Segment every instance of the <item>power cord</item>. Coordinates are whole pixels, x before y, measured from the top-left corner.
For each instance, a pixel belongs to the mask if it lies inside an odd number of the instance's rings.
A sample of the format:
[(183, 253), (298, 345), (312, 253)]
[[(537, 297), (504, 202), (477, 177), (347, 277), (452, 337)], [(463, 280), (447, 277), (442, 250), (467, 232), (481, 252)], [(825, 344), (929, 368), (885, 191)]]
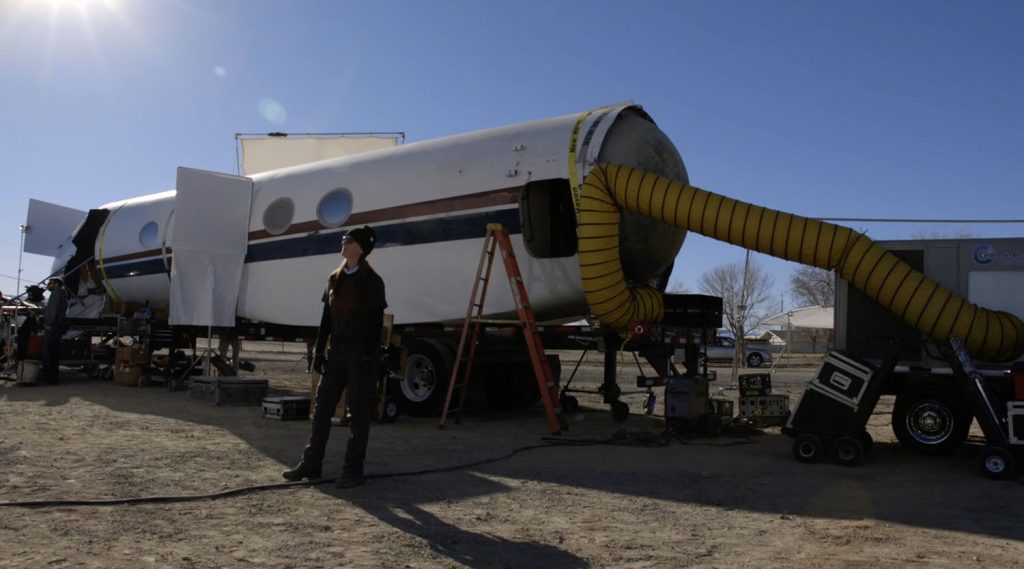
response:
[[(673, 437), (685, 444), (691, 444), (669, 430), (657, 434), (637, 429), (621, 429), (607, 439), (567, 439), (551, 437), (542, 437), (543, 443), (519, 447), (499, 456), (451, 466), (417, 470), (366, 475), (367, 479), (380, 479), (406, 477), (462, 470), (506, 460), (522, 452), (544, 448), (559, 447), (578, 447), (600, 445), (623, 446), (637, 446), (645, 448), (657, 448), (667, 446)], [(254, 485), (207, 494), (154, 496), (102, 499), (11, 501), (0, 502), (0, 507), (38, 508), (80, 506), (100, 506), (129, 505), (149, 503), (179, 503), (219, 499), (262, 491), (284, 489), (333, 483), (337, 478), (321, 478), (315, 480)]]

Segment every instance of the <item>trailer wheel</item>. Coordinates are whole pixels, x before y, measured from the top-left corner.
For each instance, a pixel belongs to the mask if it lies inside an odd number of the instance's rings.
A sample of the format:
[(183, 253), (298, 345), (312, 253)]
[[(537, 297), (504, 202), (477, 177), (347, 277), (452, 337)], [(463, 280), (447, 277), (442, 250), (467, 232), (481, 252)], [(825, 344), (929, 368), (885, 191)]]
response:
[(416, 416), (427, 416), (437, 414), (441, 407), (447, 394), (454, 358), (450, 351), (441, 342), (431, 339), (415, 339), (408, 344), (406, 365), (399, 382), (401, 392), (406, 401), (409, 414)]
[(960, 397), (951, 389), (945, 386), (931, 383), (911, 387), (898, 396), (893, 409), (891, 423), (894, 434), (903, 446), (918, 453), (932, 455), (949, 453), (962, 444), (966, 437), (970, 425), (971, 417)]
[(832, 444), (831, 452), (837, 463), (846, 466), (855, 466), (860, 462), (864, 454), (864, 447), (858, 439), (848, 436), (840, 436)]
[(816, 435), (804, 433), (796, 437), (792, 446), (792, 452), (797, 461), (808, 464), (818, 462), (823, 454), (823, 444), (820, 438)]
[(997, 480), (1007, 480), (1013, 478), (1015, 471), (1015, 466), (1013, 456), (1006, 448), (990, 446), (984, 448), (978, 456), (978, 467), (982, 475), (990, 479)]

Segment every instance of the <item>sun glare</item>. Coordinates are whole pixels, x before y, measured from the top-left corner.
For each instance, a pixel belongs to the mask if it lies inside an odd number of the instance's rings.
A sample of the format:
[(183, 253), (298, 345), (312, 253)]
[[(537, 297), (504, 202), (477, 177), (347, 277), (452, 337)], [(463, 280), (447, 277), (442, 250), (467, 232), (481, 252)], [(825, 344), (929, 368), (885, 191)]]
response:
[(29, 5), (42, 6), (48, 7), (53, 12), (59, 12), (65, 9), (74, 9), (83, 14), (89, 11), (92, 6), (104, 6), (108, 8), (115, 8), (119, 0), (24, 0), (25, 4)]
[[(0, 4), (9, 3), (14, 7), (11, 11), (0, 10), (0, 14), (7, 17), (0, 21), (0, 36), (6, 36), (10, 30), (33, 30), (31, 37), (36, 46), (36, 52), (41, 60), (41, 71), (46, 76), (52, 62), (72, 58), (82, 60), (91, 56), (93, 61), (102, 66), (103, 62), (102, 43), (111, 38), (121, 38), (124, 34), (110, 35), (111, 31), (132, 33), (133, 27), (123, 11), (127, 2), (123, 0), (0, 0)], [(71, 50), (66, 46), (75, 46)]]

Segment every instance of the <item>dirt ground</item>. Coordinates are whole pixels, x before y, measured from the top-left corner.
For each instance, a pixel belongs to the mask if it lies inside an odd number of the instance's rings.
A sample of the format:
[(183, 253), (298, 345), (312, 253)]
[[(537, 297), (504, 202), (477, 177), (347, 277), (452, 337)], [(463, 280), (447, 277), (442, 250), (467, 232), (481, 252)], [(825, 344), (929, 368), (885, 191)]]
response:
[[(772, 427), (750, 435), (679, 439), (659, 448), (643, 444), (663, 431), (663, 419), (635, 414), (623, 423), (614, 422), (596, 395), (581, 394), (582, 412), (570, 417), (571, 429), (550, 445), (542, 407), (518, 412), (468, 411), (463, 423), (439, 431), (436, 419), (401, 417), (397, 423), (373, 425), (367, 465), (369, 484), (343, 491), (328, 484), (269, 489), (213, 500), (89, 506), (0, 507), (0, 567), (193, 568), (222, 567), (551, 568), (798, 567), (1024, 567), (1024, 489), (1019, 482), (991, 482), (978, 475), (969, 447), (959, 456), (934, 458), (910, 454), (894, 443), (885, 400), (868, 425), (877, 444), (860, 467), (797, 463), (790, 454), (791, 440)], [(264, 420), (260, 407), (219, 407), (161, 387), (123, 387), (68, 371), (61, 386), (24, 388), (0, 380), (0, 502), (194, 495), (281, 482), (280, 472), (295, 461), (309, 432), (309, 422)], [(270, 378), (273, 393), (304, 393), (309, 380), (296, 353), (247, 353), (258, 369), (248, 376)], [(784, 365), (774, 372), (775, 393), (789, 393), (791, 408), (815, 368)], [(325, 476), (337, 476), (348, 428), (337, 426), (332, 433)], [(601, 376), (599, 356), (588, 356), (572, 385), (593, 390)], [(736, 399), (729, 370), (720, 367), (715, 396)], [(637, 372), (624, 364), (619, 381), (627, 390)], [(564, 382), (578, 354), (563, 355)], [(631, 393), (624, 398), (638, 412), (642, 396)]]

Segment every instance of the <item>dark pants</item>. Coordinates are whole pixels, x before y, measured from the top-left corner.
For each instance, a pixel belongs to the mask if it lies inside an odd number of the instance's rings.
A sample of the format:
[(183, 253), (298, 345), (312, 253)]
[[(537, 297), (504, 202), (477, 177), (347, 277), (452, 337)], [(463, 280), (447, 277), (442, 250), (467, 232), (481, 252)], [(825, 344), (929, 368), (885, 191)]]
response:
[(46, 330), (44, 334), (43, 351), (43, 368), (40, 383), (47, 383), (54, 384), (58, 383), (59, 379), (60, 341), (63, 334), (58, 328), (52, 328)]
[(372, 352), (364, 347), (333, 347), (317, 390), (311, 436), (303, 454), (303, 462), (310, 465), (322, 465), (328, 438), (330, 434), (332, 418), (343, 391), (348, 388), (347, 402), (351, 412), (350, 435), (347, 445), (343, 473), (362, 475), (370, 427), (370, 395), (375, 386), (375, 363), (369, 356)]

